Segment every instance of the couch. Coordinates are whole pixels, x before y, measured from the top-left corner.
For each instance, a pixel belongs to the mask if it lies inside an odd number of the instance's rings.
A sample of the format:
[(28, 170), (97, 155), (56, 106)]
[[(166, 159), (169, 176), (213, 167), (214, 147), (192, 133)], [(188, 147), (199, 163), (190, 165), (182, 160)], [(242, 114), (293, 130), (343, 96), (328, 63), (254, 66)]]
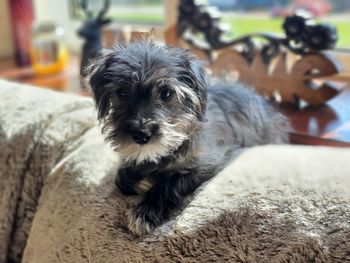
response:
[(55, 92), (0, 80), (0, 262), (153, 262), (350, 262), (350, 149), (287, 145), (269, 145), (256, 147), (245, 151), (225, 169), (201, 187), (189, 198), (185, 207), (151, 234), (140, 237), (133, 236), (126, 228), (126, 212), (135, 200), (119, 193), (114, 184), (114, 179), (118, 165), (118, 157), (104, 141), (97, 122), (93, 101), (89, 98)]

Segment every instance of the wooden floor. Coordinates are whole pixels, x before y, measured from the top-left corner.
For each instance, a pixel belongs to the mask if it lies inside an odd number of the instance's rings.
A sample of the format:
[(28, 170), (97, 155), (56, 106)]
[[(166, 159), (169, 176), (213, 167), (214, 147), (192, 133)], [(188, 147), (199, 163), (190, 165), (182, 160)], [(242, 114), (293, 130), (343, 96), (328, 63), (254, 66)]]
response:
[[(348, 83), (345, 91), (323, 106), (315, 107), (308, 106), (301, 109), (288, 105), (284, 105), (280, 106), (280, 110), (289, 118), (293, 129), (290, 134), (291, 141), (296, 144), (319, 145), (323, 145), (343, 147), (350, 147), (350, 83)], [(82, 95), (87, 95), (87, 93), (82, 91), (80, 87), (79, 70), (79, 59), (72, 57), (65, 71), (60, 73), (46, 76), (42, 75), (35, 75), (31, 68), (16, 68), (12, 60), (0, 60), (0, 78), (6, 79), (14, 81), (52, 89), (64, 92)]]

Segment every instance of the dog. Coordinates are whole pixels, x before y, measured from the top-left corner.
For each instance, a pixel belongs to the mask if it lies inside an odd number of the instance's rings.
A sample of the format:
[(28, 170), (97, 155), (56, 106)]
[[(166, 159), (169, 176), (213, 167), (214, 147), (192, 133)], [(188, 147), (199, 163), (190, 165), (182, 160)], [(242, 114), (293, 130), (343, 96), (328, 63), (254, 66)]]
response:
[(288, 124), (285, 117), (279, 113), (262, 97), (249, 88), (237, 83), (221, 82), (208, 86), (207, 77), (203, 63), (192, 55), (188, 50), (159, 44), (153, 41), (142, 41), (124, 46), (120, 45), (105, 51), (89, 67), (87, 81), (96, 103), (99, 121), (106, 139), (120, 156), (121, 164), (116, 176), (116, 185), (123, 194), (141, 196), (134, 207), (128, 211), (128, 228), (135, 234), (140, 236), (151, 232), (182, 207), (185, 198), (195, 191), (201, 184), (211, 178), (220, 171), (238, 155), (243, 149), (257, 145), (287, 143), (287, 130)]

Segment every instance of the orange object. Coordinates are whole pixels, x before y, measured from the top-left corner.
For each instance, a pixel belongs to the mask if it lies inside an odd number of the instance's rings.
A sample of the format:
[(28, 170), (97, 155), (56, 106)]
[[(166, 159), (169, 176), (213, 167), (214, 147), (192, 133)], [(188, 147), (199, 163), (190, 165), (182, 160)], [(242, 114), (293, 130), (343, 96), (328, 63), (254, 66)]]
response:
[(61, 72), (65, 67), (67, 63), (68, 59), (68, 51), (66, 46), (63, 40), (63, 35), (64, 33), (63, 28), (57, 26), (51, 22), (45, 22), (38, 24), (34, 25), (33, 30), (32, 36), (31, 55), (31, 60), (34, 71), (39, 74), (51, 74)]

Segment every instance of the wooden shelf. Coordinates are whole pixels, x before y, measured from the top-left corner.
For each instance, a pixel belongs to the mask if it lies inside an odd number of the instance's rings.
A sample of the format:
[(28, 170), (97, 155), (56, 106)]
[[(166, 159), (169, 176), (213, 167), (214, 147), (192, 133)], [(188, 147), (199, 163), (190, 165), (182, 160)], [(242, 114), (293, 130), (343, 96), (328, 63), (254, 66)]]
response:
[(71, 56), (67, 65), (64, 71), (55, 74), (41, 75), (36, 74), (31, 67), (16, 67), (12, 60), (4, 60), (0, 62), (0, 78), (1, 78), (17, 82), (55, 90), (60, 91), (79, 94), (81, 92), (79, 74), (79, 64), (80, 62), (78, 58), (74, 56)]

